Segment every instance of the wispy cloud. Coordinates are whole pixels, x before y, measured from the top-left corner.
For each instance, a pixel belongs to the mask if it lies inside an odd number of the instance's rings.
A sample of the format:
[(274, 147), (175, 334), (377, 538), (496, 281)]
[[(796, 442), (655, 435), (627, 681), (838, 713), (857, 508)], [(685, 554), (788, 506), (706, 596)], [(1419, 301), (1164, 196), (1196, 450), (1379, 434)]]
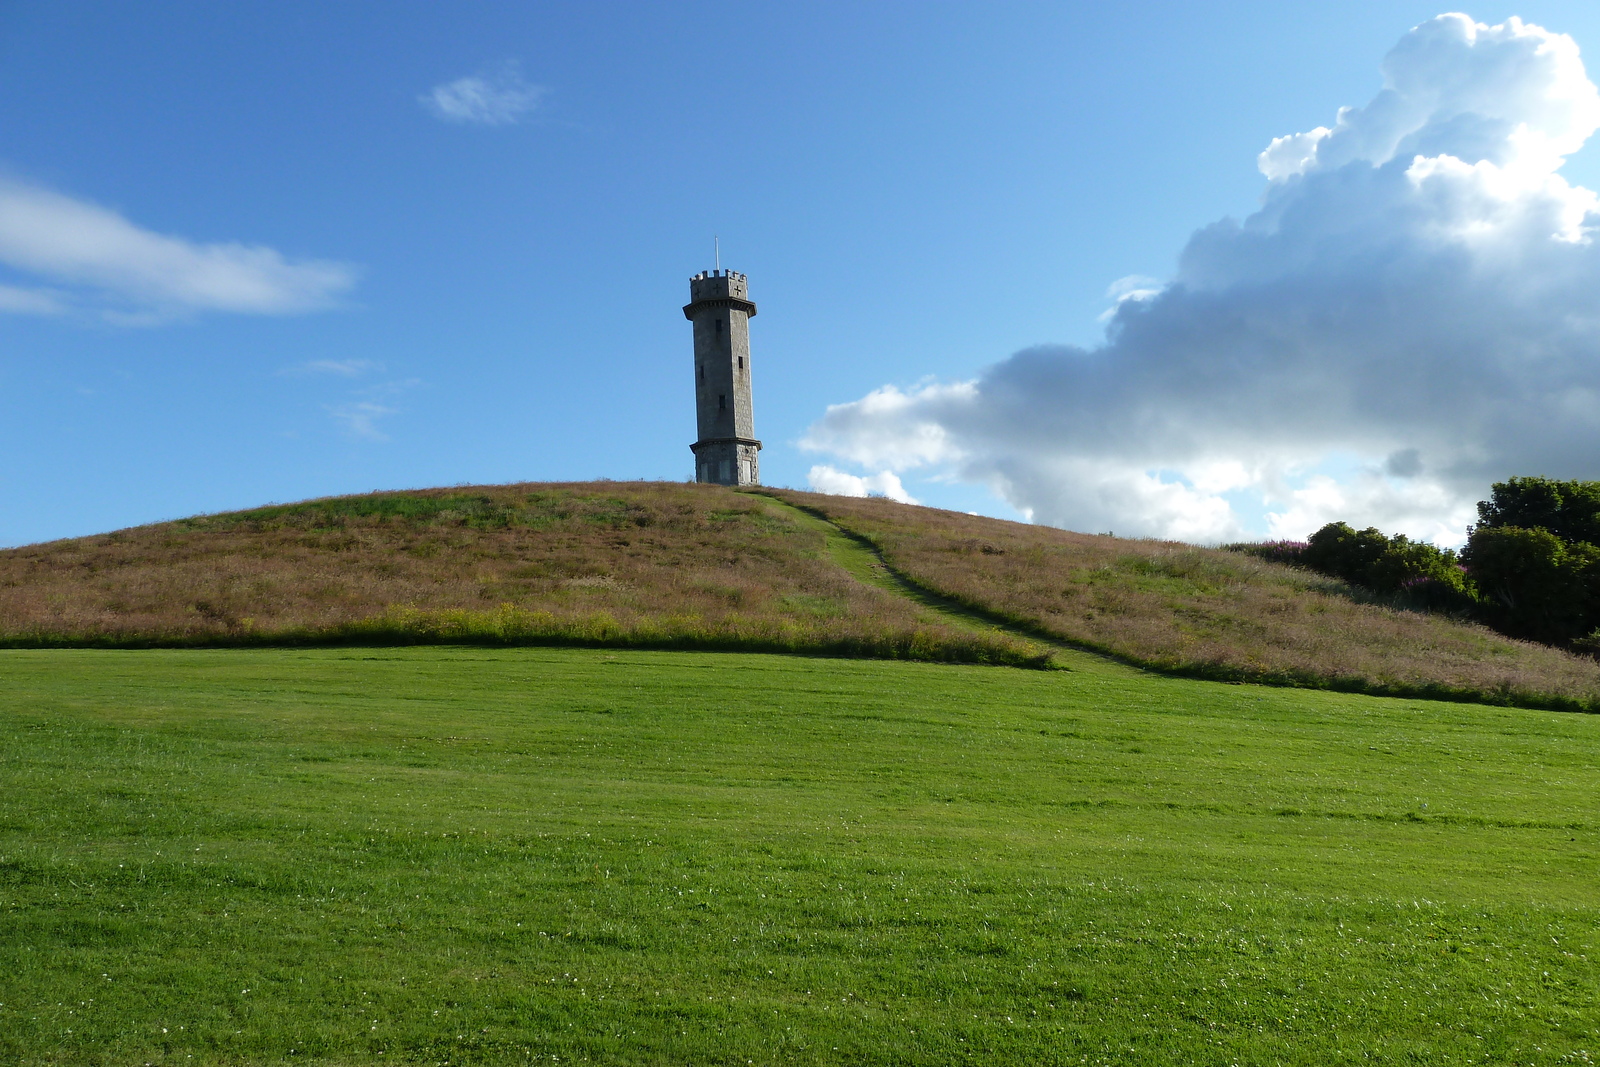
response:
[(1097, 318), (1103, 324), (1111, 321), (1125, 302), (1149, 300), (1159, 295), (1164, 285), (1160, 280), (1146, 276), (1135, 274), (1119, 279), (1108, 287), (1105, 296), (1115, 302)]
[(362, 390), (351, 400), (342, 404), (324, 406), (328, 414), (343, 425), (346, 433), (353, 437), (380, 442), (391, 440), (379, 427), (379, 419), (402, 413), (403, 409), (395, 405), (395, 400), (401, 394), (421, 383), (414, 378), (387, 382)]
[(64, 291), (0, 286), (0, 312), (50, 314), (86, 309), (119, 324), (148, 324), (203, 310), (258, 314), (291, 314), (326, 308), (354, 284), (357, 272), (351, 265), (322, 260), (290, 260), (272, 248), (235, 243), (200, 243), (143, 229), (112, 210), (34, 185), (0, 178), (0, 263), (70, 289)]
[(363, 400), (326, 408), (328, 413), (337, 420), (344, 423), (346, 431), (352, 436), (377, 441), (389, 441), (389, 436), (378, 429), (376, 424), (378, 419), (399, 413), (400, 409), (369, 400)]
[(485, 125), (506, 125), (516, 123), (535, 110), (546, 91), (543, 87), (527, 83), (522, 77), (518, 66), (513, 60), (494, 70), (467, 76), (436, 86), (418, 99), (434, 116), (449, 122)]
[(53, 315), (64, 313), (67, 309), (59, 294), (46, 289), (33, 289), (4, 285), (0, 285), (0, 312), (18, 314)]
[(282, 375), (298, 376), (307, 375), (329, 375), (347, 378), (355, 378), (376, 371), (381, 371), (385, 368), (381, 362), (365, 359), (350, 359), (348, 360), (313, 360), (282, 369), (278, 373)]

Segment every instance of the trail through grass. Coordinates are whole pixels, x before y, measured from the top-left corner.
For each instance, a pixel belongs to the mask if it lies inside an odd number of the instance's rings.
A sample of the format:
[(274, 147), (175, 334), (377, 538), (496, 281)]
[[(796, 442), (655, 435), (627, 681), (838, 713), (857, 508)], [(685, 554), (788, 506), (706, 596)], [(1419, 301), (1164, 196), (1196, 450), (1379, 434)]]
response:
[(1326, 577), (1230, 552), (1170, 542), (1121, 539), (1000, 521), (888, 501), (771, 489), (762, 492), (804, 508), (872, 546), (889, 568), (908, 582), (1010, 627), (1010, 632), (1100, 652), (1130, 664), (1195, 677), (1600, 712), (1600, 666), (1592, 658), (1509, 638), (1455, 619), (1372, 604), (1369, 596)]
[(773, 510), (799, 525), (822, 536), (830, 559), (856, 580), (910, 601), (922, 608), (932, 619), (983, 635), (1008, 635), (1033, 647), (1054, 650), (1055, 666), (1065, 667), (1086, 662), (1108, 662), (1109, 658), (994, 615), (983, 612), (918, 584), (888, 564), (878, 549), (865, 538), (848, 531), (816, 512), (767, 494), (751, 493), (763, 498)]
[(1060, 672), (771, 656), (588, 650), (431, 648), (394, 650), (0, 651), (0, 1062), (26, 1064), (976, 1063), (1085, 1064), (1582, 1063), (1597, 1056), (1600, 931), (1600, 717), (1187, 681), (1115, 668)]

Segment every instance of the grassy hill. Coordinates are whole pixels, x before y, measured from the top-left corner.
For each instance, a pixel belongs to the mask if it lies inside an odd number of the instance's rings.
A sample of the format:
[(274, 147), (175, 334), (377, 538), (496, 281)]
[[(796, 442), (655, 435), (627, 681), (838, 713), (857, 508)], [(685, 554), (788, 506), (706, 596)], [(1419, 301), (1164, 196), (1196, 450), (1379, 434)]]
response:
[(0, 647), (458, 642), (752, 650), (1043, 666), (1062, 645), (1098, 650), (1142, 666), (1204, 677), (1587, 710), (1600, 708), (1600, 663), (1553, 649), (1510, 640), (1477, 625), (1387, 608), (1334, 581), (1241, 555), (1178, 544), (1086, 535), (905, 505), (776, 490), (755, 494), (696, 484), (602, 482), (453, 488), (335, 498), (183, 520), (0, 552)]
[(1160, 677), (1083, 653), (1062, 653), (1070, 672), (745, 654), (459, 647), (410, 649), (0, 650), (0, 1061), (10, 1064), (780, 1064), (1565, 1064), (1591, 1062), (1600, 1044), (1599, 717)]
[[(1077, 534), (876, 501), (647, 482), (457, 488), (339, 498), (208, 516), (0, 553), (0, 779), (0, 1061), (24, 1065), (483, 1064), (1074, 1064), (1585, 1063), (1600, 1049), (1599, 717), (1484, 704), (1596, 707), (1600, 664), (1445, 619), (1393, 611), (1333, 582), (1229, 552)], [(1477, 701), (1392, 699), (1338, 689)]]
[(1043, 664), (1045, 650), (996, 632), (978, 633), (853, 576), (828, 553), (826, 536), (768, 500), (715, 487), (664, 483), (596, 483), (455, 488), (334, 498), (189, 519), (0, 552), (0, 644), (117, 646), (460, 641), (736, 649)]

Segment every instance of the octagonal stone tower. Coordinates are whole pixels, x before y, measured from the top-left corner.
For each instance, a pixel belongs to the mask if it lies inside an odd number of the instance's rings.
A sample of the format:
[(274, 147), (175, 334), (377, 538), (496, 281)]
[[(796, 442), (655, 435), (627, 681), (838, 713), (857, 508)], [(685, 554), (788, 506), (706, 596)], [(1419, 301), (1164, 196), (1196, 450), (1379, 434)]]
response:
[(747, 298), (747, 276), (728, 270), (712, 270), (691, 277), (691, 302), (682, 309), (693, 325), (698, 439), (691, 447), (696, 457), (696, 482), (740, 486), (760, 484), (758, 454), (762, 443), (754, 437), (748, 319), (756, 314), (756, 305)]

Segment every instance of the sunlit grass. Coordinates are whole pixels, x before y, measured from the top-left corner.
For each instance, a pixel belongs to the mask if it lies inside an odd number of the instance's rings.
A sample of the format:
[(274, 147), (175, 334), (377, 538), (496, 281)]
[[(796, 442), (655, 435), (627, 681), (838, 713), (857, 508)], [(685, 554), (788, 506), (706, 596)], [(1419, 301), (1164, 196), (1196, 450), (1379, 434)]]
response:
[(431, 648), (142, 652), (0, 651), (0, 1061), (19, 1064), (470, 1063), (1581, 1063), (1597, 1051), (1600, 931), (1600, 718), (1151, 677), (1084, 658), (1069, 672), (699, 653)]

